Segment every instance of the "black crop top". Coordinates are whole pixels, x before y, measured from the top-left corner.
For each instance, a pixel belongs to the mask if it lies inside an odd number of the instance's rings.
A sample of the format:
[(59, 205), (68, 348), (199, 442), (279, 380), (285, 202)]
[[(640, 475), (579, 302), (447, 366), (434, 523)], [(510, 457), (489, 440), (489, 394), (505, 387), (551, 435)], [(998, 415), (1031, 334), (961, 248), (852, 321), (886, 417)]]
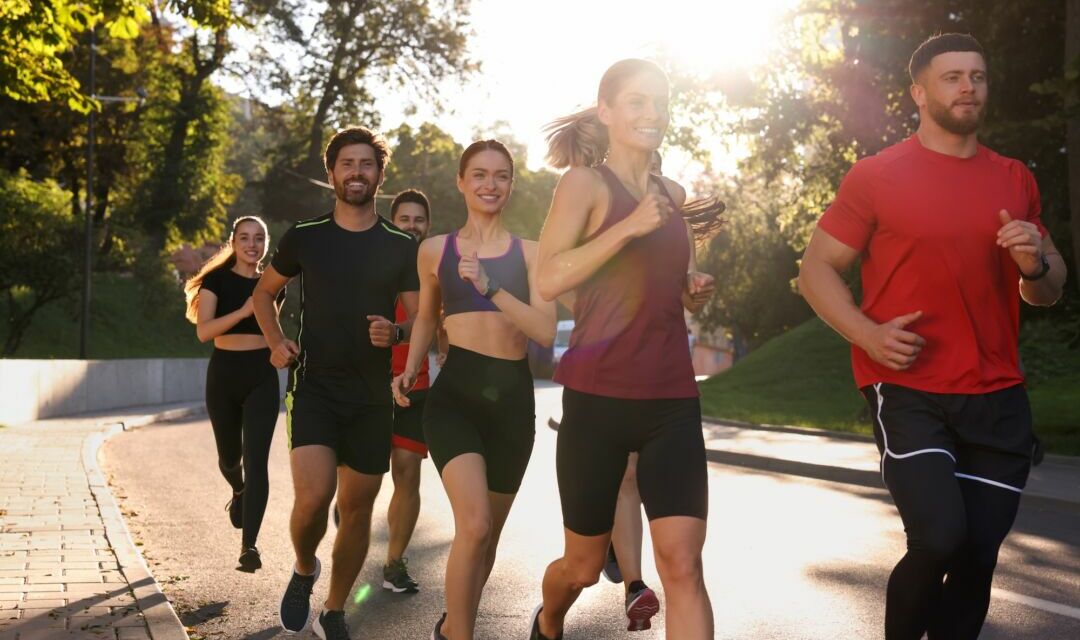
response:
[[(215, 294), (217, 301), (215, 312), (215, 318), (224, 316), (241, 308), (252, 294), (259, 278), (248, 278), (240, 275), (229, 268), (219, 268), (205, 275), (199, 291), (208, 290)], [(241, 320), (222, 334), (248, 334), (263, 335), (253, 314)], [(277, 300), (279, 305), (284, 298), (286, 289), (282, 288)]]

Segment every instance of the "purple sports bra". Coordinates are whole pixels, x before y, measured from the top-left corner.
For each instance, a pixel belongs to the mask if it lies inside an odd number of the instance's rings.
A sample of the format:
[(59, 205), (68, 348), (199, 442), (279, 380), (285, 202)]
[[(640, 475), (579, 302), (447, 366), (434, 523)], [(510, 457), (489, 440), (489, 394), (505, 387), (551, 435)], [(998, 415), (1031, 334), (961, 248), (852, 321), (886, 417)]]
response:
[[(482, 311), (499, 311), (498, 307), (490, 300), (483, 297), (470, 282), (462, 279), (458, 272), (458, 265), (461, 258), (457, 243), (457, 230), (447, 236), (438, 269), (438, 274), (445, 316), (460, 313)], [(487, 274), (498, 282), (501, 288), (526, 304), (530, 301), (530, 294), (527, 267), (520, 238), (513, 236), (510, 246), (504, 255), (488, 258), (479, 258)]]

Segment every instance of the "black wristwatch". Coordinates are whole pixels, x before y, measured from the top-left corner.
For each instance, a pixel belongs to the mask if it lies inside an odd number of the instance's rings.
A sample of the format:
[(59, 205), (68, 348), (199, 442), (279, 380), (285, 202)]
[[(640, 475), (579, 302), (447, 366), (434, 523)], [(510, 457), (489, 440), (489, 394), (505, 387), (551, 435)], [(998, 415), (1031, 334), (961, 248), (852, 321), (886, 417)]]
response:
[(497, 292), (501, 290), (501, 286), (495, 278), (488, 276), (487, 288), (485, 290), (482, 294), (482, 296), (490, 300)]
[(397, 345), (404, 341), (405, 337), (405, 333), (403, 328), (395, 323), (394, 326), (394, 337), (393, 344)]
[(1045, 254), (1040, 254), (1041, 268), (1039, 272), (1033, 275), (1027, 275), (1020, 269), (1020, 275), (1023, 280), (1032, 281), (1038, 280), (1044, 277), (1050, 271), (1050, 266), (1047, 258)]

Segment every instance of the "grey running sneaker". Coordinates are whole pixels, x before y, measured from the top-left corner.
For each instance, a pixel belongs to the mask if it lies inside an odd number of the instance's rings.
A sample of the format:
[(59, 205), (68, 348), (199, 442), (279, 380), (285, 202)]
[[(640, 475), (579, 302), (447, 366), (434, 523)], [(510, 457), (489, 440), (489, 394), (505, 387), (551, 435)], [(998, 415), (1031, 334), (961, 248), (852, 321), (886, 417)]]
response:
[(634, 581), (627, 593), (625, 601), (626, 607), (626, 614), (629, 620), (627, 631), (639, 631), (651, 629), (651, 617), (658, 613), (660, 606), (659, 600), (654, 591), (649, 588), (641, 581)]
[(602, 570), (602, 575), (609, 581), (616, 584), (622, 583), (623, 579), (614, 550), (613, 545), (609, 543), (605, 563)]
[(313, 575), (301, 575), (294, 571), (281, 601), (279, 612), (279, 619), (283, 630), (294, 633), (302, 631), (307, 625), (310, 614), (310, 597), (314, 584), (318, 578), (321, 571), (321, 564), (316, 557), (316, 569)]
[(239, 559), (239, 565), (238, 570), (250, 573), (254, 572), (262, 567), (261, 557), (258, 550), (254, 545), (243, 549)]
[(390, 563), (383, 568), (383, 573), (384, 577), (383, 588), (398, 593), (418, 593), (419, 584), (409, 575), (407, 567), (407, 559), (403, 557)]
[(447, 640), (445, 636), (441, 633), (442, 627), (445, 622), (446, 618), (446, 612), (444, 612), (439, 620), (434, 627), (431, 635), (430, 640)]
[(313, 626), (313, 630), (318, 637), (323, 640), (350, 640), (350, 638), (345, 620), (345, 616), (344, 611), (323, 610), (315, 620)]
[(530, 633), (529, 640), (563, 640), (563, 636), (561, 633), (553, 638), (549, 638), (540, 632), (539, 623), (539, 615), (543, 607), (542, 603), (534, 609), (531, 618)]

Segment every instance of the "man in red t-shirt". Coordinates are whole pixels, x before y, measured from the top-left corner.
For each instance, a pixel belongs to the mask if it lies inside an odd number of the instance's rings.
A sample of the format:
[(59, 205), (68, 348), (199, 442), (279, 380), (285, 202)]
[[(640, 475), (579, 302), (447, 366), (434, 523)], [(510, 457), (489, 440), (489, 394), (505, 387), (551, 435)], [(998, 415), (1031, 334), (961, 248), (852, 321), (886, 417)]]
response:
[[(820, 317), (851, 342), (854, 377), (870, 406), (883, 477), (904, 523), (909, 550), (892, 572), (887, 591), (886, 639), (977, 639), (989, 605), (991, 583), (999, 547), (1012, 525), (1030, 467), (1034, 444), (1030, 411), (1018, 354), (1019, 301), (1050, 306), (1061, 296), (1066, 267), (1040, 220), (1040, 197), (1034, 178), (1023, 163), (1004, 157), (979, 144), (977, 134), (988, 93), (986, 62), (980, 45), (969, 35), (945, 34), (927, 39), (910, 60), (911, 95), (919, 109), (919, 128), (913, 136), (855, 164), (822, 219), (804, 255), (799, 280), (800, 290)], [(859, 307), (841, 276), (861, 257), (863, 300)]]

